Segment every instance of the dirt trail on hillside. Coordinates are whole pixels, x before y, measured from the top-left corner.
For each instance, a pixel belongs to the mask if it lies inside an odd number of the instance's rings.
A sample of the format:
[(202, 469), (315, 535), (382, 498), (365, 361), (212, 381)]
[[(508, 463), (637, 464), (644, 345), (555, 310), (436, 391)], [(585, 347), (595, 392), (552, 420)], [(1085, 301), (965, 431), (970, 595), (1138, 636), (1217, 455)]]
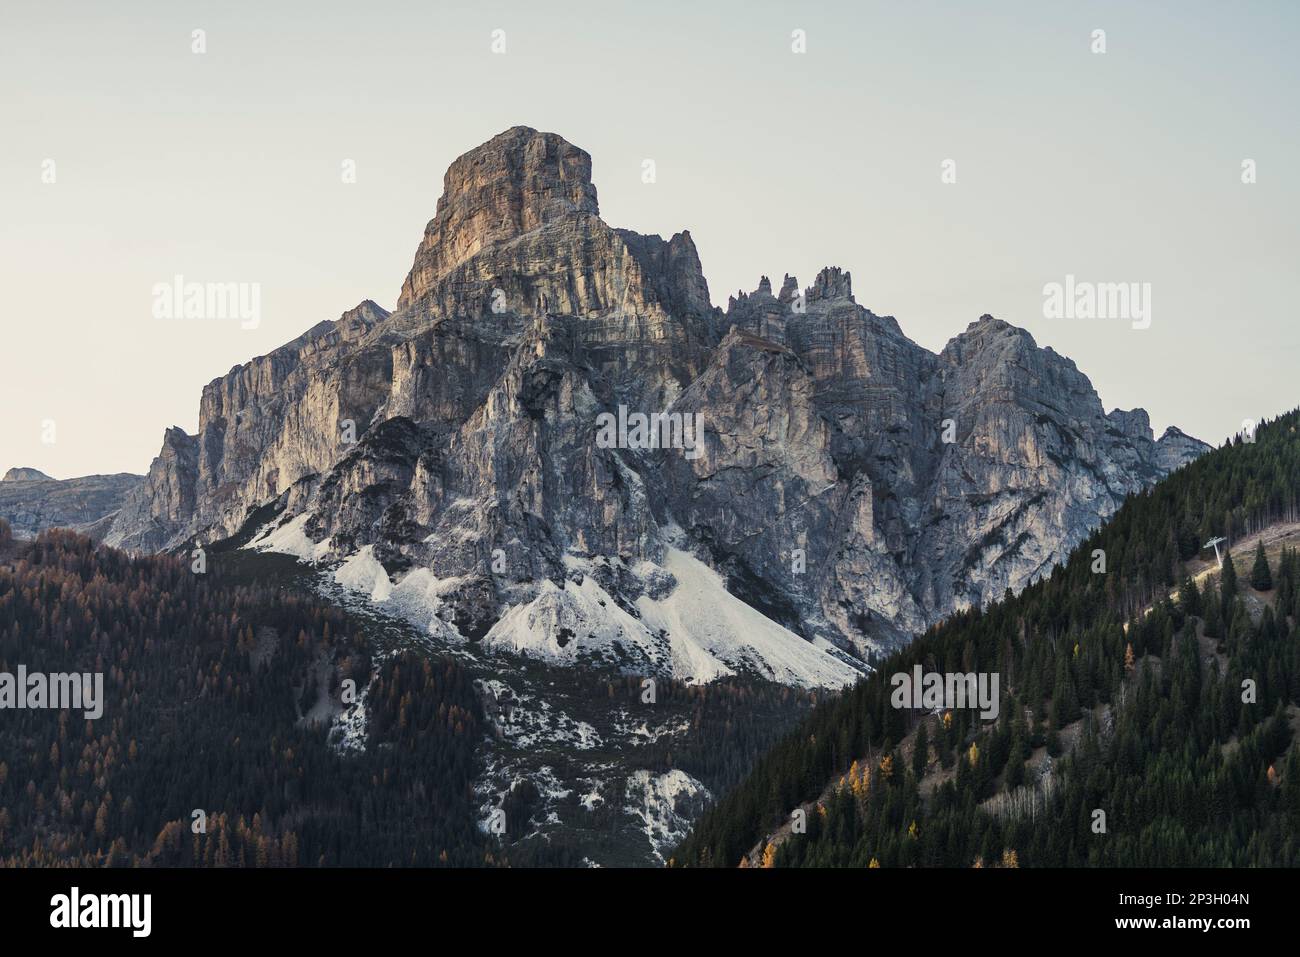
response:
[[(1229, 549), (1239, 581), (1249, 590), (1250, 571), (1253, 566), (1254, 552), (1258, 542), (1263, 541), (1266, 557), (1275, 572), (1282, 547), (1300, 547), (1300, 521), (1274, 525), (1236, 540)], [(1220, 569), (1215, 559), (1204, 560), (1198, 557), (1183, 563), (1183, 572), (1190, 576), (1199, 589), (1203, 589), (1206, 582), (1217, 575)], [(1177, 601), (1179, 585), (1169, 591), (1169, 599)], [(1140, 615), (1144, 617), (1152, 611), (1154, 604), (1143, 609)], [(1129, 625), (1126, 621), (1123, 629), (1127, 633)]]

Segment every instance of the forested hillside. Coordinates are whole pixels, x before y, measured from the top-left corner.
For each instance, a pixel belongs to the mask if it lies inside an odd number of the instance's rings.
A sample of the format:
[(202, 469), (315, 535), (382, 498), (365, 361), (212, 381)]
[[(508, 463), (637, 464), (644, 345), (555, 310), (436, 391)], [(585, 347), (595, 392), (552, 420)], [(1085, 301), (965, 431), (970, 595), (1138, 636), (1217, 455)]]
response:
[[(961, 613), (933, 629), (849, 692), (817, 708), (800, 727), (761, 760), (749, 778), (706, 814), (672, 860), (681, 865), (942, 866), (1231, 866), (1300, 864), (1300, 750), (1292, 745), (1300, 691), (1300, 562), (1293, 547), (1268, 557), (1260, 543), (1248, 573), (1229, 558), (1221, 572), (1200, 553), (1202, 544), (1219, 535), (1231, 542), (1296, 523), (1300, 473), (1299, 413), (1260, 425), (1252, 442), (1238, 438), (1132, 498), (1049, 578), (983, 611)], [(890, 677), (920, 663), (927, 672), (988, 672), (1000, 675), (1000, 715), (982, 722), (974, 709), (910, 710), (892, 707)], [(1190, 574), (1194, 567), (1209, 567), (1196, 583)]]
[(471, 788), (475, 745), (483, 736), (479, 706), (468, 676), (457, 665), (401, 653), (383, 660), (366, 697), (366, 747), (345, 751), (328, 738), (329, 721), (302, 720), (341, 698), (345, 680), (364, 690), (372, 672), (371, 652), (343, 612), (301, 593), (261, 584), (236, 583), (217, 566), (200, 575), (177, 557), (133, 558), (68, 532), (46, 532), (31, 544), (7, 543), (0, 528), (0, 672), (103, 672), (103, 717), (88, 721), (80, 710), (0, 710), (0, 865), (187, 865), (208, 866), (480, 864), (494, 860), (476, 823)]
[[(407, 637), (409, 629), (318, 597), (292, 558), (241, 551), (237, 539), (208, 548), (206, 572), (195, 574), (187, 557), (134, 558), (68, 532), (46, 532), (33, 542), (13, 541), (0, 519), (0, 672), (103, 672), (103, 717), (88, 721), (81, 710), (0, 709), (0, 865), (241, 866), (395, 865), (580, 866), (594, 859), (617, 864), (644, 864), (649, 848), (644, 796), (625, 793), (628, 776), (682, 769), (716, 794), (740, 782), (755, 760), (803, 716), (815, 694), (739, 676), (701, 686), (662, 681), (654, 705), (643, 704), (643, 678), (610, 670), (554, 669), (519, 661), (518, 673), (443, 654)], [(539, 707), (593, 722), (599, 745), (537, 735), (527, 713), (533, 699), (509, 697), (488, 715), (475, 682), (504, 680), (535, 691)], [(550, 775), (590, 776), (593, 768), (613, 768), (600, 787), (546, 789)], [(510, 825), (501, 835), (480, 831), (485, 802), (502, 808)], [(349, 678), (362, 701), (358, 720), (338, 718)], [(695, 808), (669, 800), (662, 810), (666, 826)], [(607, 715), (625, 713), (625, 744)]]

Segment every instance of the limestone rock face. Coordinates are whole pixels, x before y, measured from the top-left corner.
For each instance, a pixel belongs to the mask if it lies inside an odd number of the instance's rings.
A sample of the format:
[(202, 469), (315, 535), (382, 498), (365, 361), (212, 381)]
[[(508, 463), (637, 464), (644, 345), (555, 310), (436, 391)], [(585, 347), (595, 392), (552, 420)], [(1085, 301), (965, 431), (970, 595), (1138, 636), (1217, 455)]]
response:
[(130, 492), (141, 482), (141, 476), (127, 473), (88, 476), (58, 481), (34, 468), (11, 468), (0, 481), (0, 517), (8, 521), (16, 538), (27, 539), (48, 528), (67, 527), (90, 533), (94, 531), (91, 527), (116, 513)]
[(1203, 442), (1188, 435), (1174, 426), (1169, 426), (1155, 444), (1157, 461), (1160, 471), (1166, 474), (1188, 463), (1207, 451), (1209, 447)]
[(50, 476), (34, 468), (16, 467), (8, 470), (0, 481), (5, 482), (48, 481), (53, 480)]
[[(1091, 384), (1071, 361), (1037, 345), (1029, 333), (985, 315), (935, 356), (908, 340), (891, 317), (878, 317), (854, 303), (848, 274), (829, 268), (801, 296), (789, 276), (775, 298), (765, 277), (753, 293), (732, 298), (725, 321), (785, 346), (801, 360), (815, 383), (816, 409), (833, 426), (825, 444), (841, 482), (826, 498), (841, 501), (830, 532), (809, 536), (825, 547), (812, 592), (796, 578), (766, 578), (771, 589), (802, 609), (803, 631), (850, 643), (860, 652), (888, 647), (957, 610), (994, 601), (1009, 588), (1016, 592), (1058, 563), (1131, 493), (1137, 492), (1209, 447), (1176, 431), (1155, 443), (1145, 410), (1105, 412)], [(754, 552), (762, 536), (718, 532), (721, 523), (702, 509), (693, 512), (716, 549), (743, 554)], [(780, 536), (792, 547), (804, 540), (795, 530), (783, 529)], [(817, 506), (801, 510), (799, 522), (809, 522)], [(778, 515), (789, 506), (767, 497)]]
[(689, 536), (702, 542), (737, 594), (775, 620), (800, 633), (837, 643), (862, 632), (871, 613), (888, 623), (889, 637), (922, 629), (926, 620), (878, 527), (871, 477), (865, 470), (846, 471), (836, 457), (849, 443), (833, 415), (834, 400), (820, 393), (815, 362), (778, 343), (733, 327), (718, 349), (709, 367), (673, 408), (700, 415), (705, 423), (702, 454), (693, 461), (671, 451), (664, 454), (671, 485), (668, 505)]
[(435, 218), (429, 222), (397, 304), (400, 311), (427, 294), (435, 282), (491, 245), (502, 244), (554, 222), (584, 214), (599, 215), (595, 188), (591, 179), (591, 157), (556, 134), (540, 133), (526, 127), (513, 127), (455, 161), (447, 171)]
[(144, 479), (128, 494), (104, 539), (107, 545), (143, 552), (159, 551), (173, 546), (194, 518), (196, 511), (196, 493), (198, 441), (176, 426), (165, 431), (162, 448)]
[[(988, 601), (1045, 573), (1124, 499), (1208, 448), (1174, 429), (1155, 442), (1144, 411), (1106, 413), (1086, 375), (1024, 331), (985, 315), (935, 355), (905, 337), (898, 323), (857, 304), (848, 272), (826, 268), (806, 290), (788, 275), (775, 294), (770, 280), (715, 309), (689, 232), (664, 239), (612, 228), (600, 220), (589, 155), (556, 136), (516, 126), (454, 162), (392, 314), (370, 301), (210, 383), (203, 391), (197, 436), (170, 430), (148, 476), (114, 519), (108, 542), (148, 551), (228, 537), (271, 505), (280, 515), (259, 538), (316, 558), (378, 562), (359, 577), (389, 576), (394, 602), (421, 609), (430, 632), (576, 660), (632, 652), (681, 677), (724, 674), (740, 660), (715, 640), (739, 612), (702, 625), (688, 620), (722, 601), (716, 591), (690, 605), (680, 575), (704, 562), (730, 591), (771, 620), (763, 626), (772, 675), (810, 674), (834, 683), (844, 654), (863, 656), (896, 645), (956, 609)], [(657, 441), (598, 441), (603, 421), (657, 413), (700, 430), (656, 433)], [(793, 635), (816, 645), (816, 661), (780, 651)]]

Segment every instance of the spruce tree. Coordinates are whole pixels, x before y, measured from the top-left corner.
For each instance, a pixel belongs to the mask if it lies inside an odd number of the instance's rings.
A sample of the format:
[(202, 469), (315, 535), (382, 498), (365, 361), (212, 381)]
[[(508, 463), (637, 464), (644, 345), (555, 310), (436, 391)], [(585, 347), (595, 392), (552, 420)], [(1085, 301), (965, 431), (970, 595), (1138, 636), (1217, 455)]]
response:
[(1272, 590), (1273, 584), (1271, 570), (1265, 554), (1262, 539), (1257, 545), (1251, 579), (1251, 587), (1257, 591), (1267, 592)]
[(1230, 552), (1225, 551), (1222, 568), (1220, 591), (1223, 604), (1226, 613), (1228, 607), (1237, 593), (1237, 578)]

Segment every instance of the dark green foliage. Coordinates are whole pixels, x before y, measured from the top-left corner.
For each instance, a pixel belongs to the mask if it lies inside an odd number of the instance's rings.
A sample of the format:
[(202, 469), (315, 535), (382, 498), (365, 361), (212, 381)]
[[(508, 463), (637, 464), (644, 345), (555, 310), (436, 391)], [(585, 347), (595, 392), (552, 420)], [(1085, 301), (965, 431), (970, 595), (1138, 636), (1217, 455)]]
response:
[(1230, 553), (1224, 553), (1223, 562), (1220, 577), (1220, 596), (1224, 605), (1228, 607), (1238, 593), (1237, 577), (1233, 560)]
[(1272, 573), (1265, 554), (1262, 539), (1257, 545), (1251, 577), (1251, 587), (1256, 590), (1266, 592), (1272, 590), (1273, 585)]
[[(69, 710), (5, 710), (0, 753), (0, 865), (224, 866), (482, 864), (490, 846), (476, 826), (474, 748), (484, 732), (471, 680), (458, 665), (403, 653), (386, 659), (368, 687), (368, 746), (345, 755), (327, 740), (327, 722), (311, 725), (299, 718), (324, 695), (341, 702), (345, 679), (365, 690), (373, 672), (370, 654), (345, 613), (303, 593), (227, 579), (216, 561), (205, 575), (192, 574), (187, 561), (173, 557), (133, 558), (67, 532), (47, 532), (0, 566), (0, 671), (103, 672), (105, 707), (98, 721)], [(194, 810), (206, 813), (206, 833), (193, 833)]]

